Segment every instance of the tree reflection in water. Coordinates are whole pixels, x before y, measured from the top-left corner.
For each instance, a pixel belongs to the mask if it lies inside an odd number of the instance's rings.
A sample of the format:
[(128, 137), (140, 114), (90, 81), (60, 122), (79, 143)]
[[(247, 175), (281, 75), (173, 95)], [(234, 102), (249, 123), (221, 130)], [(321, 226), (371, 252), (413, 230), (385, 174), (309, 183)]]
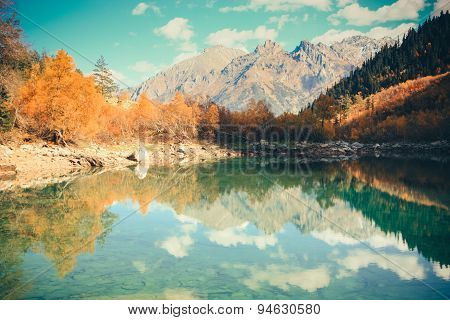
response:
[[(83, 253), (93, 253), (96, 246), (108, 242), (108, 235), (118, 217), (109, 211), (111, 204), (131, 200), (139, 205), (140, 214), (149, 214), (149, 204), (154, 201), (170, 206), (176, 213), (199, 221), (210, 230), (210, 241), (229, 240), (239, 232), (239, 226), (250, 222), (270, 237), (266, 239), (241, 238), (242, 243), (252, 241), (261, 245), (271, 245), (270, 235), (280, 230), (288, 223), (295, 225), (301, 233), (310, 234), (330, 244), (360, 240), (375, 246), (375, 239), (394, 242), (399, 246), (404, 244), (410, 249), (415, 249), (428, 260), (443, 265), (450, 265), (450, 250), (446, 247), (450, 242), (449, 187), (450, 175), (447, 164), (429, 161), (378, 159), (314, 164), (307, 175), (293, 163), (274, 163), (253, 159), (236, 159), (218, 163), (175, 168), (157, 167), (136, 169), (139, 177), (131, 170), (112, 171), (81, 177), (69, 183), (57, 184), (38, 189), (20, 189), (1, 193), (0, 216), (0, 289), (2, 295), (18, 287), (15, 293), (19, 298), (29, 286), (21, 286), (22, 273), (21, 266), (24, 254), (29, 250), (44, 254), (52, 263), (61, 279), (75, 268), (78, 256)], [(258, 278), (254, 285), (263, 280)]]

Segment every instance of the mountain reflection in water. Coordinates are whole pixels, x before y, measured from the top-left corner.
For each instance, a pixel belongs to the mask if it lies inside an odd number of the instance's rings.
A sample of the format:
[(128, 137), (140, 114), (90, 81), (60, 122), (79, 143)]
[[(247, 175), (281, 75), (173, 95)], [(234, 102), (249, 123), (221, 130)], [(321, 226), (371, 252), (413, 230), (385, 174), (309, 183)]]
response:
[[(0, 296), (7, 298), (53, 299), (112, 298), (264, 299), (331, 298), (442, 298), (450, 294), (450, 229), (450, 171), (447, 163), (413, 160), (372, 159), (331, 163), (317, 163), (301, 170), (296, 164), (264, 162), (260, 160), (235, 159), (213, 164), (174, 168), (150, 168), (148, 172), (128, 170), (106, 172), (80, 177), (72, 182), (57, 184), (38, 189), (25, 189), (2, 192), (0, 210)], [(421, 280), (431, 285), (437, 292), (424, 285)]]

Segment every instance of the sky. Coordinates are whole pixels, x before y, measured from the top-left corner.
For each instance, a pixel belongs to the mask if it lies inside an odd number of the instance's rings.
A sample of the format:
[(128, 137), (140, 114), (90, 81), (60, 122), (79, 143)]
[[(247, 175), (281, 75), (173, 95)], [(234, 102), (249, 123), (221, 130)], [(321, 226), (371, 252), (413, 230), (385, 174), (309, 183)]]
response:
[(302, 40), (329, 44), (350, 35), (363, 34), (376, 38), (390, 36), (395, 38), (423, 21), (436, 10), (450, 9), (449, 0), (220, 0), (156, 0), (152, 1), (132, 0), (16, 0), (15, 7), (24, 32), (24, 39), (31, 47), (40, 52), (44, 50), (50, 55), (61, 49), (68, 51), (74, 58), (78, 68), (85, 73), (92, 73), (93, 65), (100, 55), (104, 56), (116, 80), (120, 80), (121, 86), (133, 86), (173, 64), (200, 53), (206, 48), (215, 45), (238, 48), (251, 52), (258, 45), (268, 39), (278, 42), (288, 51), (292, 51)]

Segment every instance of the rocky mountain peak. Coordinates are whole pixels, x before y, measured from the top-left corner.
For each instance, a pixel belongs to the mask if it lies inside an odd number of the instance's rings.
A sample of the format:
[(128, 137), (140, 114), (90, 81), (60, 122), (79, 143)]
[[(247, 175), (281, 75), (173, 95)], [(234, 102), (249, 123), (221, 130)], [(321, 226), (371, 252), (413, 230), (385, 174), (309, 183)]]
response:
[(259, 54), (276, 53), (282, 52), (284, 51), (280, 44), (271, 40), (266, 40), (264, 43), (257, 46), (254, 52)]

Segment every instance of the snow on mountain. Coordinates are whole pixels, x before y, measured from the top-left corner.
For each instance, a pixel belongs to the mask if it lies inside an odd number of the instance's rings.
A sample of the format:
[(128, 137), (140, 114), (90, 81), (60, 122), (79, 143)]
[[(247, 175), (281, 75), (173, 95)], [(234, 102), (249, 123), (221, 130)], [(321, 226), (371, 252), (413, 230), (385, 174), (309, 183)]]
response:
[(386, 45), (394, 45), (394, 40), (387, 38), (377, 40), (362, 36), (354, 36), (328, 46), (322, 43), (314, 44), (303, 40), (291, 53), (287, 52), (278, 44), (269, 40), (259, 46), (252, 52), (246, 54), (240, 50), (218, 46), (207, 49), (200, 55), (179, 63), (149, 79), (136, 89), (133, 95), (133, 99), (144, 93), (150, 98), (165, 102), (171, 99), (177, 90), (200, 100), (208, 97), (213, 101), (232, 110), (243, 110), (250, 99), (263, 100), (269, 103), (273, 112), (278, 115), (286, 111), (295, 113), (303, 109), (321, 93), (355, 68), (359, 66)]

